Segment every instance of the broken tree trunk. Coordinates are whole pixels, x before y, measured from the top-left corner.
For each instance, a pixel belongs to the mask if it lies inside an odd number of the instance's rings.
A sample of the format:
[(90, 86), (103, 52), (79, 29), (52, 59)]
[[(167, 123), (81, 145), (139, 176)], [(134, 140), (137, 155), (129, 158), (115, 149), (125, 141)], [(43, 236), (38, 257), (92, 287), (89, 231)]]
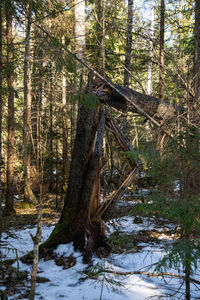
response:
[(95, 108), (88, 108), (84, 105), (80, 105), (78, 116), (77, 129), (73, 153), (65, 202), (61, 217), (53, 232), (47, 241), (43, 244), (42, 248), (53, 248), (62, 243), (67, 243), (72, 241), (77, 248), (83, 248), (85, 244), (85, 237), (89, 221), (89, 214), (92, 214), (96, 207), (99, 203), (100, 195), (99, 191), (100, 187), (99, 185), (100, 159), (102, 151), (102, 146), (104, 130), (104, 122), (105, 124), (103, 108), (99, 105)]
[[(110, 85), (106, 83), (95, 75), (93, 77), (92, 92), (96, 95), (101, 102), (110, 106), (118, 110), (125, 112), (131, 112), (146, 116), (147, 113), (151, 117), (158, 119), (164, 120), (168, 120), (176, 116), (178, 111), (182, 113), (182, 108), (178, 108), (173, 106), (173, 105), (166, 101), (147, 95), (137, 92), (129, 88), (114, 84)], [(131, 101), (128, 102), (125, 97), (126, 97)], [(122, 93), (124, 96), (123, 98)]]

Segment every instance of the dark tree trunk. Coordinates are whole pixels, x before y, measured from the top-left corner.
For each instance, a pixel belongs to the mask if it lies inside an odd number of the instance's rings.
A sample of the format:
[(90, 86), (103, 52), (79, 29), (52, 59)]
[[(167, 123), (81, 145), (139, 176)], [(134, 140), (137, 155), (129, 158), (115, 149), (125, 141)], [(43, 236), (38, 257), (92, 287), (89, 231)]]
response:
[(24, 175), (24, 201), (29, 204), (29, 200), (30, 180), (30, 145), (31, 135), (30, 131), (31, 121), (31, 77), (30, 54), (30, 37), (31, 29), (32, 7), (32, 0), (30, 0), (28, 6), (27, 4), (26, 21), (26, 33), (25, 46), (24, 73), (24, 119), (23, 130), (24, 128), (23, 135), (24, 157), (23, 161)]
[(104, 115), (103, 110), (99, 105), (97, 109), (92, 109), (86, 108), (83, 104), (79, 108), (77, 127), (73, 153), (65, 202), (60, 220), (50, 237), (44, 245), (45, 248), (54, 247), (62, 243), (67, 243), (73, 241), (76, 247), (83, 248), (85, 244), (86, 229), (89, 224), (89, 220), (90, 216), (96, 208), (96, 204), (99, 200), (97, 199), (99, 196), (97, 185), (99, 168), (99, 161), (101, 156), (104, 127)]
[(200, 94), (200, 74), (199, 76), (200, 68), (200, 0), (196, 0), (195, 5), (195, 46), (194, 65), (194, 81), (195, 93), (195, 97), (196, 103), (198, 103), (200, 99), (199, 100)]
[(14, 187), (14, 99), (13, 76), (13, 46), (12, 23), (12, 13), (11, 2), (10, 0), (6, 2), (6, 25), (7, 47), (7, 76), (8, 98), (8, 137), (7, 160), (7, 187), (6, 194), (5, 215), (9, 215), (15, 212), (13, 207)]
[(105, 69), (105, 0), (95, 0), (95, 6), (97, 14), (97, 66), (97, 70), (100, 74), (104, 75)]
[(159, 85), (160, 90), (159, 94), (159, 98), (161, 99), (164, 99), (164, 42), (165, 24), (165, 0), (161, 0), (160, 15), (160, 68)]
[[(128, 112), (127, 111), (140, 114), (141, 115), (143, 114), (136, 106), (142, 109), (146, 113), (150, 116), (159, 119), (168, 120), (172, 118), (176, 115), (177, 111), (182, 111), (182, 108), (176, 108), (171, 104), (163, 100), (147, 95), (137, 92), (129, 88), (120, 86), (115, 84), (111, 85), (115, 88), (112, 88), (109, 84), (105, 84), (103, 81), (96, 77), (96, 79), (94, 76), (92, 92), (98, 97), (101, 102), (124, 112)], [(134, 105), (130, 105), (126, 100), (120, 93), (129, 98)]]
[(130, 73), (131, 59), (132, 38), (133, 17), (133, 0), (128, 0), (128, 10), (127, 27), (127, 34), (126, 51), (125, 55), (124, 78), (124, 86), (127, 87), (129, 86)]
[(0, 239), (1, 241), (2, 225), (2, 184), (1, 177), (2, 159), (2, 113), (3, 95), (2, 91), (3, 85), (3, 78), (2, 73), (3, 69), (2, 62), (2, 57), (3, 53), (2, 50), (3, 39), (3, 35), (2, 31), (3, 27), (2, 13), (3, 9), (2, 3), (0, 3)]

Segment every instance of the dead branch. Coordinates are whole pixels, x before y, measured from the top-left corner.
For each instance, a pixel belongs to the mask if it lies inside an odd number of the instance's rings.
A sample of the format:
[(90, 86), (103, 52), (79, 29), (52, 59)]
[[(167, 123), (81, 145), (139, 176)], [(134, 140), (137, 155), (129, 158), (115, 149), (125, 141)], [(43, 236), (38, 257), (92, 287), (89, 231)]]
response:
[[(108, 273), (121, 276), (136, 275), (145, 275), (151, 277), (149, 276), (156, 277), (161, 277), (165, 276), (170, 277), (175, 277), (183, 279), (185, 279), (185, 275), (183, 275), (167, 272), (156, 273), (141, 271), (136, 271), (122, 272), (116, 271), (105, 269), (100, 269), (98, 272), (98, 274), (103, 273)], [(193, 278), (190, 278), (190, 281), (196, 284), (200, 285), (200, 281), (197, 280)]]

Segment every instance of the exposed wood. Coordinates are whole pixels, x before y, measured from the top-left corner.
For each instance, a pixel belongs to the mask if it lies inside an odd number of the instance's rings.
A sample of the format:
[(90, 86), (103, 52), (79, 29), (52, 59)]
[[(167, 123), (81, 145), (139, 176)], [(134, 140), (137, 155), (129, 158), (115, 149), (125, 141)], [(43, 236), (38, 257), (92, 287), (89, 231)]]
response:
[[(133, 147), (129, 140), (124, 133), (120, 128), (114, 119), (107, 113), (106, 114), (106, 127), (111, 131), (119, 145), (124, 152), (131, 152), (133, 151)], [(135, 166), (139, 167), (141, 166), (141, 162), (138, 158), (134, 158), (134, 159), (129, 158), (128, 160), (129, 160), (131, 166)]]
[(117, 191), (109, 197), (101, 204), (96, 213), (93, 219), (98, 219), (102, 218), (105, 219), (109, 207), (110, 210), (112, 204), (112, 207), (122, 196), (126, 189), (134, 179), (138, 177), (138, 169), (136, 166), (129, 174), (125, 180), (121, 185)]

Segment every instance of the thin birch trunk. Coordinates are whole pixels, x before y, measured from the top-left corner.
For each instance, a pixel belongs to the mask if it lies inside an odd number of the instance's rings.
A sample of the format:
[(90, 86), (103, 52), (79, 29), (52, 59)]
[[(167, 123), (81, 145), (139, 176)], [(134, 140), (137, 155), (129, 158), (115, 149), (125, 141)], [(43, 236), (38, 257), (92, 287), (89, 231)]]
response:
[[(85, 39), (85, 0), (79, 1), (81, 0), (74, 0), (74, 8), (75, 28), (75, 52), (78, 58), (84, 61), (85, 61), (86, 40)], [(82, 92), (84, 76), (84, 69), (83, 65), (78, 62), (77, 61), (76, 70), (77, 76), (76, 81), (77, 89), (79, 96)], [(78, 112), (78, 102), (75, 102), (74, 107), (73, 123), (74, 133), (74, 137), (76, 132), (76, 127)]]

